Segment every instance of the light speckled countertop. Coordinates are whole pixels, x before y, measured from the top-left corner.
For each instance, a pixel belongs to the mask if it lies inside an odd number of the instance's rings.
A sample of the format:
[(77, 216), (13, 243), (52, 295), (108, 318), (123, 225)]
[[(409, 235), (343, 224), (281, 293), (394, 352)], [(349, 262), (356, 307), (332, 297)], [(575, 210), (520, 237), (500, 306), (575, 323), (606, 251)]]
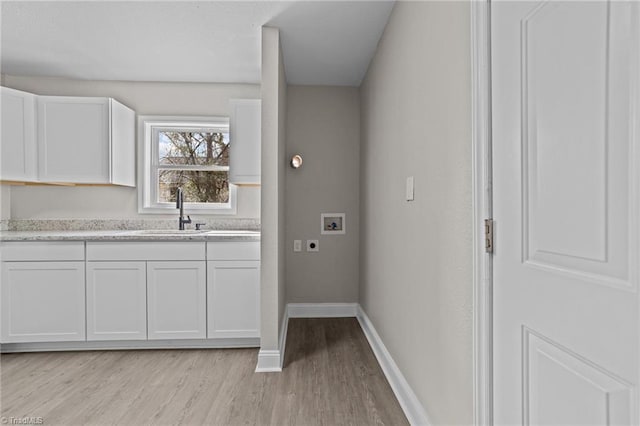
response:
[(15, 241), (205, 241), (260, 241), (260, 232), (256, 231), (226, 230), (181, 231), (173, 230), (96, 230), (92, 231), (0, 231), (0, 241), (6, 242)]

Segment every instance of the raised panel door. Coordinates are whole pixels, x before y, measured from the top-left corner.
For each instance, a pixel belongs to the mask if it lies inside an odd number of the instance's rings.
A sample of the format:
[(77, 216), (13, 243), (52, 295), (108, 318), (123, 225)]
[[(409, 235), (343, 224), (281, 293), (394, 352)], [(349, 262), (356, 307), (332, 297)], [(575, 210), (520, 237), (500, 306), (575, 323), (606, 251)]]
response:
[(541, 2), (492, 2), (492, 85), (493, 185), (495, 230), (494, 279), (494, 424), (610, 424), (631, 425), (640, 423), (638, 385), (640, 378), (640, 316), (638, 286), (640, 267), (640, 117), (638, 113), (640, 82), (640, 5), (636, 2)]

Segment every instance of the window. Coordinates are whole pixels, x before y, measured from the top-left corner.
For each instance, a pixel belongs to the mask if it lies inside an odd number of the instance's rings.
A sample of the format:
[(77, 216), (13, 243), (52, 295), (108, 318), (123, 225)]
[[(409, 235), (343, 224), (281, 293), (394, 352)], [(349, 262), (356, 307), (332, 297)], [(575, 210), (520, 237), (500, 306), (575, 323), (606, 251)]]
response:
[(139, 121), (139, 139), (140, 143), (138, 176), (139, 188), (139, 212), (144, 213), (166, 213), (175, 208), (177, 188), (181, 187), (184, 193), (185, 209), (208, 214), (235, 214), (235, 199), (236, 189), (234, 185), (229, 184), (229, 153), (230, 149), (229, 122), (227, 118), (140, 116)]

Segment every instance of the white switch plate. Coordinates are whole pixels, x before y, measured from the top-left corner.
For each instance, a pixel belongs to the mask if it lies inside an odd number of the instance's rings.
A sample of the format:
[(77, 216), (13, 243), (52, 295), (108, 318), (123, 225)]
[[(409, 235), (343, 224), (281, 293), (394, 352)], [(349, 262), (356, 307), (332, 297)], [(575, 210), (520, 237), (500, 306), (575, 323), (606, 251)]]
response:
[(302, 248), (302, 240), (294, 240), (293, 245), (293, 251), (296, 252), (301, 252)]
[(319, 244), (318, 240), (307, 240), (306, 243), (307, 243), (306, 246), (307, 252), (318, 252), (319, 250)]
[(406, 183), (406, 201), (413, 201), (414, 199), (414, 177), (412, 176), (407, 178)]

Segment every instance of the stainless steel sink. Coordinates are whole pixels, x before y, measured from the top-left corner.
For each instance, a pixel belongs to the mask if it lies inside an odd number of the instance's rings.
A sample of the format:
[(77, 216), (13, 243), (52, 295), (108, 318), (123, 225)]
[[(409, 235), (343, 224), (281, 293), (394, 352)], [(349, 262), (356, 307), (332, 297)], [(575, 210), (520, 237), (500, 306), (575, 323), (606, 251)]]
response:
[(131, 231), (131, 233), (139, 235), (183, 235), (190, 234), (188, 235), (199, 234), (204, 234), (211, 231), (203, 230), (182, 230), (168, 229), (166, 230), (141, 230)]
[(239, 230), (210, 230), (208, 231), (204, 231), (208, 233), (206, 234), (213, 235), (250, 235), (248, 236), (255, 235), (259, 235), (260, 233), (259, 231)]
[(186, 230), (168, 229), (160, 230), (162, 229), (150, 229), (148, 230), (140, 230), (124, 231), (123, 234), (134, 236), (179, 236), (183, 235), (185, 236), (189, 235), (194, 236), (218, 236), (222, 237), (229, 236), (260, 236), (260, 231), (236, 230), (200, 230), (190, 229)]

